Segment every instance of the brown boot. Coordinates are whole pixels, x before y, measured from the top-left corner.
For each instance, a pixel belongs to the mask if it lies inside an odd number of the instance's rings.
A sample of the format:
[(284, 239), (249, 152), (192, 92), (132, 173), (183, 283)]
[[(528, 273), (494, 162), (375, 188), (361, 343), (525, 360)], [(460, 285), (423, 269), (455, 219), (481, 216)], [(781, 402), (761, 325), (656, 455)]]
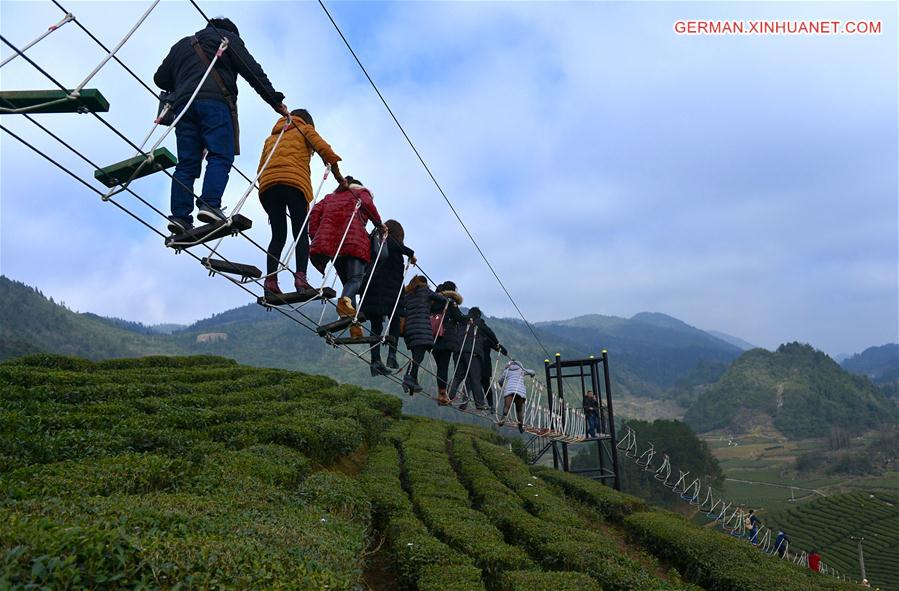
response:
[(282, 294), (278, 284), (278, 280), (276, 275), (273, 275), (266, 278), (264, 282), (264, 289), (266, 293), (274, 294), (278, 295)]
[(299, 292), (306, 291), (314, 288), (308, 283), (307, 277), (305, 272), (295, 272), (294, 275), (294, 283), (296, 291)]
[(452, 404), (450, 400), (447, 396), (447, 392), (445, 388), (440, 388), (439, 390), (438, 397), (437, 401), (439, 405), (444, 406)]
[(364, 336), (362, 325), (354, 323), (350, 327), (349, 331), (351, 338), (358, 339)]
[(349, 297), (342, 297), (338, 299), (337, 307), (337, 311), (338, 315), (342, 318), (352, 317), (355, 316), (356, 311)]

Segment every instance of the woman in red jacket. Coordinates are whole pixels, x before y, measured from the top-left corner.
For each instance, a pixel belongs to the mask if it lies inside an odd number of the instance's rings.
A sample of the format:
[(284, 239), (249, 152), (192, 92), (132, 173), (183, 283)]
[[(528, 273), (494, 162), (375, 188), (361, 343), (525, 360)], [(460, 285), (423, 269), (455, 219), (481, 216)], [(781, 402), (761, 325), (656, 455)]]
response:
[(365, 227), (369, 220), (384, 233), (385, 229), (370, 192), (361, 182), (347, 175), (335, 192), (328, 195), (313, 207), (309, 221), (309, 232), (311, 237), (310, 258), (315, 268), (324, 273), (328, 261), (332, 260), (343, 287), (337, 306), (339, 317), (355, 316), (355, 298), (363, 284), (366, 266), (371, 260), (371, 242)]

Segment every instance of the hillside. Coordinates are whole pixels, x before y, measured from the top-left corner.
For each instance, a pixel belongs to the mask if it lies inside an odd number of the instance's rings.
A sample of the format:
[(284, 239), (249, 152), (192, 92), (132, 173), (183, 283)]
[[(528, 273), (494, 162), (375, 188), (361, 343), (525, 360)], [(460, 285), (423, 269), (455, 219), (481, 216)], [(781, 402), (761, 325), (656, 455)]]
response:
[(544, 332), (579, 344), (583, 350), (590, 350), (598, 343), (615, 353), (618, 363), (646, 384), (646, 394), (661, 395), (661, 391), (674, 386), (678, 379), (687, 376), (700, 362), (717, 362), (730, 363), (742, 353), (740, 348), (664, 314), (643, 312), (627, 319), (617, 317), (596, 315), (583, 316), (564, 321), (539, 323), (538, 327)]
[[(328, 347), (319, 337), (276, 312), (268, 312), (254, 303), (226, 311), (168, 334), (169, 325), (150, 327), (137, 323), (67, 310), (26, 285), (0, 277), (0, 359), (37, 351), (78, 355), (94, 359), (161, 354), (211, 354), (225, 356), (249, 365), (297, 370), (324, 375), (366, 387), (379, 387), (400, 395), (400, 391), (381, 380), (371, 378), (367, 368), (352, 357)], [(740, 350), (676, 319), (659, 314), (642, 313), (629, 320), (613, 317), (591, 316), (555, 323), (543, 323), (536, 328), (541, 340), (550, 351), (569, 358), (608, 348), (612, 360), (614, 393), (634, 416), (650, 418), (679, 416), (683, 411), (669, 401), (656, 406), (638, 401), (630, 404), (630, 397), (666, 397), (665, 389), (695, 372), (695, 367), (710, 363), (728, 363), (738, 355)], [(486, 318), (509, 350), (527, 365), (540, 371), (546, 355), (520, 320)], [(435, 410), (418, 402), (406, 402), (408, 411), (433, 414)], [(317, 322), (321, 312), (320, 304), (312, 304), (303, 310)], [(201, 342), (208, 333), (223, 333), (225, 339)]]
[(782, 529), (790, 536), (793, 544), (803, 548), (817, 547), (838, 570), (860, 579), (857, 544), (851, 537), (864, 537), (863, 545), (866, 574), (873, 587), (878, 587), (883, 591), (899, 591), (899, 535), (899, 494), (857, 492), (826, 497), (762, 519), (775, 530)]
[(719, 381), (702, 392), (688, 411), (684, 420), (700, 432), (721, 429), (744, 434), (756, 428), (775, 428), (792, 438), (825, 436), (835, 427), (856, 433), (896, 422), (897, 407), (865, 378), (849, 374), (825, 354), (807, 345), (793, 343), (780, 346), (775, 353), (759, 349), (746, 352), (732, 364)]
[(40, 351), (79, 356), (91, 359), (162, 354), (173, 354), (184, 353), (169, 338), (139, 332), (115, 325), (93, 315), (75, 313), (45, 297), (38, 290), (0, 275), (0, 359)]
[(524, 465), (495, 434), (478, 428), (400, 417), (398, 399), (325, 378), (272, 369), (254, 369), (212, 357), (126, 359), (94, 363), (77, 359), (40, 355), (0, 365), (0, 561), (0, 588), (170, 589), (184, 588), (312, 590), (415, 589), (422, 591), (654, 591), (659, 590), (708, 591), (848, 591), (857, 587), (771, 557), (742, 541), (648, 507), (644, 502), (582, 478)]
[(876, 383), (885, 383), (899, 380), (899, 344), (892, 343), (880, 346), (871, 347), (846, 359), (841, 363), (842, 367), (853, 374), (864, 375)]

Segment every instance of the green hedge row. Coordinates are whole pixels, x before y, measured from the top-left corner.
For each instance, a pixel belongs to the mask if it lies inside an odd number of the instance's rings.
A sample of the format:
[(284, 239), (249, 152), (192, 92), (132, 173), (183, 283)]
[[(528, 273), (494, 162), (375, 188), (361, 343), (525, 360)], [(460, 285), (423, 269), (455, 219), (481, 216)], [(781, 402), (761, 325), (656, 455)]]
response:
[(646, 511), (648, 507), (644, 500), (617, 491), (612, 488), (592, 480), (568, 473), (541, 466), (534, 466), (531, 471), (542, 479), (564, 490), (566, 494), (592, 507), (605, 517), (615, 522), (619, 522), (626, 516), (638, 511)]
[(635, 539), (662, 559), (671, 562), (688, 578), (710, 591), (784, 591), (858, 590), (858, 585), (843, 583), (765, 554), (747, 543), (711, 530), (692, 525), (679, 516), (661, 512), (637, 512), (625, 518), (623, 524)]
[[(454, 438), (453, 457), (462, 480), (471, 491), (481, 511), (512, 540), (524, 547), (534, 559), (539, 561), (544, 570), (573, 571), (589, 575), (601, 584), (606, 591), (655, 590), (677, 588), (669, 585), (654, 575), (649, 568), (625, 555), (614, 541), (595, 530), (579, 519), (560, 497), (553, 497), (550, 502), (559, 506), (552, 518), (557, 519), (565, 511), (570, 513), (562, 517), (566, 523), (578, 523), (578, 526), (566, 526), (536, 516), (525, 510), (529, 505), (524, 499), (535, 494), (523, 479), (518, 478), (523, 484), (521, 495), (504, 485), (482, 460), (476, 449), (475, 439), (462, 436)], [(508, 455), (509, 461), (518, 462), (521, 471), (527, 475), (527, 467), (509, 453), (499, 451)], [(477, 448), (489, 449), (491, 445), (477, 442)]]
[(58, 355), (41, 353), (22, 356), (1, 363), (6, 366), (17, 366), (34, 367), (44, 369), (63, 369), (79, 371), (98, 369), (123, 368), (177, 368), (211, 366), (236, 366), (237, 362), (231, 359), (209, 355), (175, 356), (149, 356), (138, 358), (131, 358), (113, 359), (95, 362), (80, 358)]
[(385, 547), (403, 588), (424, 591), (439, 591), (443, 589), (452, 589), (460, 591), (483, 591), (480, 569), (474, 567), (470, 559), (433, 537), (413, 512), (412, 504), (406, 492), (402, 489), (400, 460), (396, 445), (408, 436), (410, 424), (404, 420), (386, 433), (387, 442), (375, 448), (370, 454), (361, 481), (370, 501), (374, 528), (383, 533)]
[(524, 571), (512, 571), (504, 573), (499, 587), (500, 591), (603, 591), (595, 580), (584, 574), (562, 571), (546, 572)]
[(490, 577), (494, 577), (507, 570), (527, 570), (537, 568), (527, 554), (520, 549), (506, 543), (501, 532), (485, 520), (482, 514), (470, 508), (467, 490), (460, 484), (447, 455), (447, 428), (437, 423), (423, 422), (413, 426), (409, 439), (402, 443), (404, 474), (416, 513), (432, 532), (449, 545), (467, 555)]

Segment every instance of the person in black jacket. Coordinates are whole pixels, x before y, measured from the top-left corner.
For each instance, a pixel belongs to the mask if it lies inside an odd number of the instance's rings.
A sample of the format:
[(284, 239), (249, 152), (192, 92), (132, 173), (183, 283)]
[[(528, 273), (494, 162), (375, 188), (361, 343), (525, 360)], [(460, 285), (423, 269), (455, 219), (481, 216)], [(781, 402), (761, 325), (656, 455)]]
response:
[[(413, 265), (416, 261), (413, 250), (404, 245), (404, 231), (402, 225), (395, 220), (388, 220), (384, 223), (388, 230), (387, 241), (376, 264), (378, 230), (372, 231), (372, 260), (367, 271), (368, 276), (363, 284), (369, 285), (361, 306), (361, 311), (370, 322), (373, 335), (380, 336), (384, 329), (384, 318), (393, 316), (389, 328), (389, 336), (395, 338), (389, 347), (386, 367), (381, 361), (381, 345), (375, 345), (371, 350), (371, 375), (386, 375), (390, 373), (389, 368), (398, 369), (396, 357), (396, 342), (400, 335), (400, 313), (404, 307), (402, 294), (404, 285), (405, 271), (404, 255)], [(394, 314), (394, 305), (398, 308)]]
[(491, 355), (491, 351), (497, 351), (503, 355), (507, 355), (507, 350), (500, 343), (494, 331), (488, 326), (483, 318), (481, 311), (478, 307), (472, 307), (468, 313), (475, 321), (478, 327), (478, 335), (481, 347), (481, 386), (484, 392), (487, 403), (491, 410), (494, 410), (495, 400), (492, 381), (493, 375)]
[[(239, 154), (236, 102), (238, 92), (236, 78), (238, 74), (248, 81), (255, 91), (277, 112), (286, 117), (288, 113), (283, 94), (275, 90), (262, 68), (247, 50), (234, 23), (226, 18), (215, 18), (206, 28), (180, 40), (174, 45), (154, 75), (154, 84), (171, 94), (167, 99), (176, 117), (187, 107), (176, 128), (178, 161), (173, 176), (171, 192), (171, 214), (168, 227), (173, 234), (191, 229), (193, 225), (193, 183), (200, 175), (204, 149), (207, 154), (207, 164), (202, 191), (198, 200), (198, 221), (209, 223), (225, 219), (220, 205), (235, 154)], [(228, 41), (227, 47), (199, 89), (194, 101), (188, 106), (188, 102), (224, 39)]]
[(457, 387), (464, 385), (465, 391), (465, 396), (460, 408), (465, 411), (470, 400), (474, 400), (477, 410), (488, 410), (488, 406), (482, 384), (483, 358), (483, 340), (478, 322), (479, 316), (469, 311), (468, 320), (463, 337), (461, 353), (456, 362), (454, 376), (450, 388), (450, 398), (454, 400)]
[(462, 296), (458, 293), (456, 284), (451, 281), (447, 281), (437, 286), (437, 293), (446, 299), (445, 304), (433, 303), (431, 308), (432, 328), (436, 328), (433, 349), (432, 353), (436, 362), (438, 389), (438, 402), (441, 406), (450, 404), (451, 400), (447, 395), (449, 366), (451, 358), (457, 359), (461, 351), (463, 334), (469, 318), (458, 309), (463, 301)]
[(419, 367), (427, 351), (431, 349), (434, 338), (430, 320), (430, 311), (433, 301), (442, 306), (447, 301), (444, 297), (435, 293), (429, 288), (427, 280), (424, 276), (416, 275), (405, 288), (405, 304), (406, 320), (404, 338), (407, 347), (412, 353), (412, 361), (402, 383), (403, 389), (411, 395), (423, 390), (418, 383), (418, 375)]

